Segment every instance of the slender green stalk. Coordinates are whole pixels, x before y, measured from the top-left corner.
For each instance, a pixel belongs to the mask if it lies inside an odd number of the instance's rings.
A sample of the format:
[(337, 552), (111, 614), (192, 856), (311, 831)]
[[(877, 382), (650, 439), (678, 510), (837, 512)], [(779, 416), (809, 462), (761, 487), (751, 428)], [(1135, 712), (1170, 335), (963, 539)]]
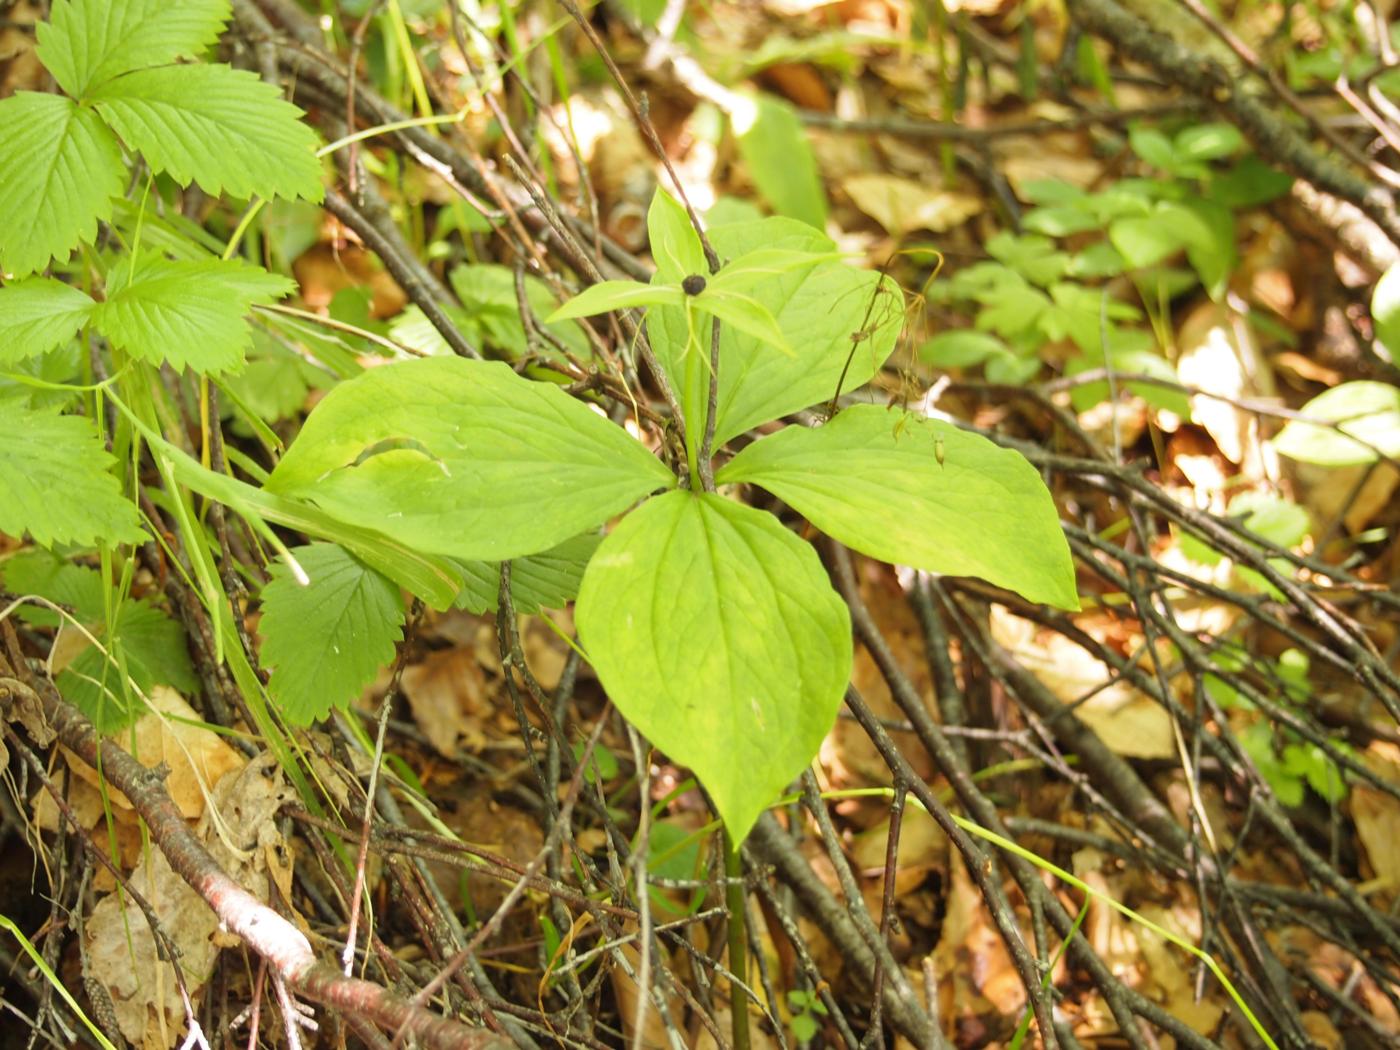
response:
[[(734, 843), (726, 830), (724, 838), (726, 885), (726, 900), (728, 911), (728, 961), (731, 974), (746, 983), (747, 961), (746, 895), (743, 880), (742, 861), (739, 845)], [(731, 981), (731, 1039), (733, 1050), (749, 1050), (750, 1044), (747, 992)]]

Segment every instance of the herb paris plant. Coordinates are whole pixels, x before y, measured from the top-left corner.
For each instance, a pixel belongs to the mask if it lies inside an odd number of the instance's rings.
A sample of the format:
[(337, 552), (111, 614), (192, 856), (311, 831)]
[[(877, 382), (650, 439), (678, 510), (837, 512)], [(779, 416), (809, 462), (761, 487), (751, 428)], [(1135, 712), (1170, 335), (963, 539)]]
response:
[[(453, 559), (502, 560), (537, 554), (599, 526), (641, 501), (596, 548), (583, 574), (575, 615), (583, 645), (618, 709), (659, 747), (700, 776), (735, 842), (812, 758), (835, 718), (852, 666), (849, 616), (813, 549), (770, 514), (700, 489), (692, 468), (688, 488), (639, 442), (554, 386), (526, 381), (503, 364), (438, 357), (376, 368), (330, 392), (266, 483), (271, 494), (313, 503), (342, 522), (385, 531), (417, 549)], [(766, 487), (839, 541), (872, 556), (942, 573), (978, 575), (1038, 601), (1077, 608), (1072, 565), (1052, 500), (1036, 472), (1020, 455), (949, 424), (864, 404), (846, 409), (821, 429), (789, 427), (753, 443), (719, 469), (717, 482)], [(871, 295), (894, 295), (879, 276), (840, 263), (829, 239), (781, 218), (712, 231), (713, 244), (733, 259), (703, 283), (686, 280), (705, 271), (700, 242), (677, 202), (658, 192), (648, 219), (659, 267), (652, 284), (608, 281), (563, 306), (550, 321), (650, 304), (650, 339), (681, 400), (692, 444), (704, 433), (710, 375), (697, 336), (721, 319), (716, 438), (723, 441), (767, 420), (831, 397)], [(893, 309), (859, 344), (848, 372), (854, 383), (870, 378), (893, 348), (903, 312)]]

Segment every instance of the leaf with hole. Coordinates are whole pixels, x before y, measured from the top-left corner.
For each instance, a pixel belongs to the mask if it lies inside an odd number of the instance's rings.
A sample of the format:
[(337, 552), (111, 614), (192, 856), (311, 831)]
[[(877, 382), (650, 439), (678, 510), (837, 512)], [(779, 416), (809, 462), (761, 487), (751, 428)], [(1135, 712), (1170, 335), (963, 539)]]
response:
[(537, 553), (597, 526), (651, 492), (675, 486), (675, 475), (625, 431), (555, 387), (522, 379), (505, 364), (443, 357), (383, 365), (337, 387), (311, 412), (301, 432), (267, 482), (269, 491), (310, 500), (338, 519), (385, 533), (418, 550), (464, 559), (497, 561)]

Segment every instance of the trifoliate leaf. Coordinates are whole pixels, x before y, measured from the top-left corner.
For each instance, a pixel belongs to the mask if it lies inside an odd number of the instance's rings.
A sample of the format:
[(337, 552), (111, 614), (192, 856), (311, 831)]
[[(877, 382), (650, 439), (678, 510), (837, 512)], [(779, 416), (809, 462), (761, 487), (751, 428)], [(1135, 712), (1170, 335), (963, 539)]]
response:
[(11, 403), (0, 414), (0, 513), (0, 532), (16, 537), (28, 532), (38, 544), (72, 543), (77, 544), (142, 542), (147, 539), (133, 503), (122, 496), (117, 480), (110, 472), (115, 459), (105, 450), (91, 422), (84, 417), (60, 415)]
[(80, 290), (52, 278), (36, 277), (0, 288), (0, 363), (7, 364), (46, 353), (72, 338), (97, 304)]
[(51, 9), (50, 22), (37, 25), (38, 57), (65, 92), (79, 98), (91, 87), (133, 69), (166, 64), (180, 58), (194, 58), (216, 40), (230, 14), (228, 0), (180, 0), (176, 4), (163, 0), (56, 0)]
[(135, 265), (133, 274), (125, 261), (114, 268), (107, 300), (94, 311), (93, 321), (114, 345), (144, 360), (203, 373), (228, 371), (241, 365), (251, 335), (244, 319), (253, 304), (271, 303), (294, 288), (291, 281), (252, 265), (231, 260), (177, 262), (149, 255)]
[(599, 547), (585, 574), (575, 616), (589, 658), (613, 701), (624, 716), (676, 762), (691, 767), (705, 785), (736, 844), (743, 839), (759, 815), (810, 762), (834, 722), (852, 665), (849, 611), (832, 588), (816, 552), (771, 515), (714, 495), (676, 491), (653, 498), (622, 521)]
[(156, 171), (165, 171), (183, 185), (194, 181), (210, 195), (226, 193), (236, 197), (299, 197), (319, 202), (323, 194), (315, 133), (299, 119), (302, 112), (282, 98), (277, 88), (260, 80), (255, 74), (222, 65), (184, 65), (140, 70), (102, 85), (92, 95), (101, 114), (129, 146), (140, 152)]
[(95, 112), (59, 95), (22, 92), (0, 102), (0, 212), (0, 269), (22, 276), (45, 267), (51, 258), (65, 259), (78, 242), (93, 240), (98, 222), (111, 216), (111, 199), (122, 191), (125, 170), (118, 142)]
[(262, 589), (262, 662), (274, 669), (268, 686), (283, 715), (294, 724), (305, 725), (325, 717), (333, 707), (343, 708), (356, 698), (381, 667), (393, 661), (396, 643), (401, 640), (406, 611), (398, 587), (335, 544), (317, 543), (292, 551), (311, 581), (306, 586), (296, 582), (289, 567), (280, 561), (272, 569), (272, 580)]

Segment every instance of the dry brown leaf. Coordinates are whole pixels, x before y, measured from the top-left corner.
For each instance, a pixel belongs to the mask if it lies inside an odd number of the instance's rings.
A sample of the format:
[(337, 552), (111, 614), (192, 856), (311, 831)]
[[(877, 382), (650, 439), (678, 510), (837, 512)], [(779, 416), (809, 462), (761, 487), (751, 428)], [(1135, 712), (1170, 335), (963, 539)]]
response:
[(842, 181), (842, 188), (855, 205), (881, 225), (891, 235), (898, 236), (917, 230), (943, 232), (959, 225), (983, 209), (982, 199), (973, 195), (947, 190), (918, 181), (880, 174), (851, 175)]
[(456, 756), (460, 741), (470, 750), (478, 750), (486, 743), (482, 725), (490, 713), (485, 679), (472, 650), (460, 647), (430, 653), (420, 662), (404, 669), (401, 686), (417, 724), (433, 747), (446, 758)]
[(1292, 472), (1297, 484), (1301, 502), (1310, 510), (1321, 528), (1340, 517), (1348, 533), (1355, 534), (1365, 529), (1374, 518), (1391, 506), (1396, 489), (1400, 486), (1400, 471), (1387, 464), (1334, 467), (1295, 462), (1292, 466)]
[(1108, 748), (1123, 756), (1141, 758), (1168, 758), (1177, 755), (1170, 714), (1150, 698), (1120, 680), (1110, 682), (1112, 674), (1108, 666), (1081, 647), (1057, 632), (1045, 631), (995, 605), (991, 609), (990, 627), (992, 637), (1061, 701), (1073, 705), (1076, 716), (1098, 734)]
[[(153, 935), (142, 912), (117, 892), (99, 899), (85, 925), (89, 965), (88, 976), (100, 982), (111, 995), (120, 1031), (131, 1044), (153, 1050), (165, 1050), (179, 1044), (179, 1033), (183, 1030), (184, 1009), (171, 965), (158, 959)], [(212, 973), (218, 950), (213, 941), (219, 923), (216, 915), (170, 866), (160, 852), (152, 850), (130, 878), (131, 886), (149, 902), (164, 933), (177, 946), (182, 973), (194, 1001)]]
[[(186, 818), (197, 819), (204, 813), (209, 792), (227, 774), (242, 767), (245, 759), (213, 732), (189, 723), (202, 721), (199, 715), (175, 690), (156, 685), (147, 695), (153, 709), (140, 717), (132, 728), (114, 736), (114, 741), (149, 769), (164, 764), (169, 771), (164, 785)], [(94, 787), (100, 786), (98, 774), (86, 763), (64, 751), (76, 776)], [(130, 803), (120, 792), (109, 788), (108, 792), (116, 809), (130, 810)]]
[[(110, 992), (120, 1029), (129, 1042), (149, 1050), (162, 1050), (178, 1044), (184, 1025), (184, 1007), (171, 965), (158, 959), (153, 935), (143, 913), (117, 891), (99, 899), (84, 927), (90, 975)], [(222, 867), (262, 901), (268, 901), (265, 849), (285, 850), (273, 817), (290, 793), (283, 782), (274, 756), (268, 755), (225, 774), (211, 790), (221, 819), (216, 822), (207, 810), (198, 832)], [(238, 940), (219, 931), (219, 920), (209, 906), (171, 867), (159, 850), (148, 848), (129, 882), (149, 903), (163, 932), (177, 946), (182, 974), (197, 1011), (200, 994), (212, 974), (220, 945)], [(278, 863), (289, 866), (289, 851)]]
[[(1392, 893), (1400, 889), (1400, 801), (1359, 780), (1352, 788), (1349, 803), (1359, 839), (1363, 847), (1375, 878), (1384, 882)], [(1400, 748), (1378, 741), (1372, 743), (1362, 757), (1367, 767), (1379, 777), (1392, 784), (1400, 784)]]
[(299, 284), (303, 301), (312, 309), (327, 309), (336, 293), (348, 288), (368, 287), (372, 295), (371, 312), (376, 319), (395, 316), (402, 311), (407, 302), (406, 294), (370, 253), (360, 246), (352, 244), (338, 246), (324, 242), (312, 246), (293, 263), (293, 272)]

